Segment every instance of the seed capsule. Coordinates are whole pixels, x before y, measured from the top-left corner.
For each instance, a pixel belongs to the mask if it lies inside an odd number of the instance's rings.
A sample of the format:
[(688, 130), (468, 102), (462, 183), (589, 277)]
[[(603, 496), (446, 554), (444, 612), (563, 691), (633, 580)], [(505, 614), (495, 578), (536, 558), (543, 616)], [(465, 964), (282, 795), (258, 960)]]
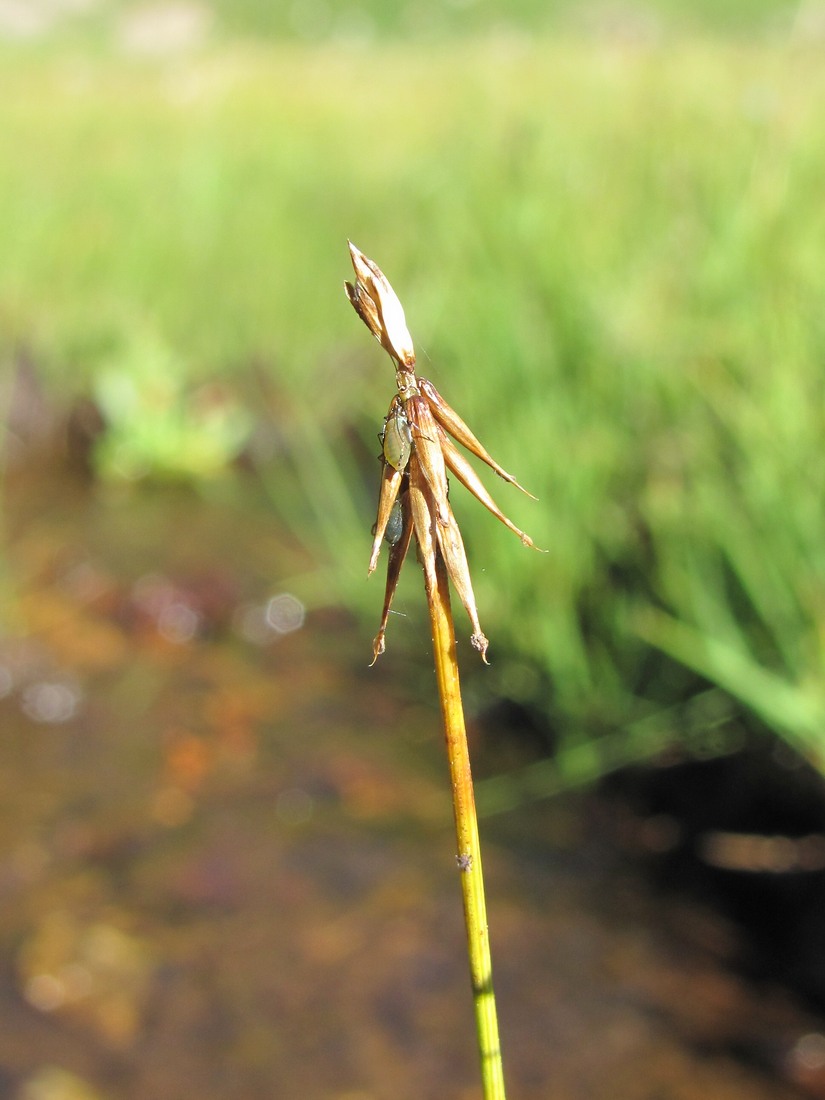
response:
[(405, 411), (400, 401), (396, 397), (391, 405), (389, 414), (386, 419), (382, 437), (382, 443), (384, 458), (392, 467), (398, 470), (405, 469), (409, 460), (412, 448), (412, 435)]

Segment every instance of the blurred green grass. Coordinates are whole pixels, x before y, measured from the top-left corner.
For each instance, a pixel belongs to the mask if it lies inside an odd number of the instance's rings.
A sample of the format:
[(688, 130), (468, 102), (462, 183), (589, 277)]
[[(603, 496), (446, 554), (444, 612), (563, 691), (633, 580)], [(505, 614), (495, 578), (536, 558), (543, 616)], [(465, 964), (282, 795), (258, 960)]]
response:
[[(148, 471), (197, 446), (205, 386), (231, 411), (226, 458), (240, 445), (239, 417), (268, 409), (274, 449), (260, 464), (279, 516), (312, 544), (327, 568), (303, 582), (312, 600), (340, 598), (377, 618), (383, 585), (363, 582), (378, 473), (376, 436), (392, 392), (392, 372), (343, 299), (348, 236), (381, 265), (402, 298), (419, 350), (419, 370), (460, 410), (498, 459), (540, 498), (539, 506), (491, 483), (496, 499), (550, 554), (534, 555), (455, 489), (454, 506), (465, 533), (498, 689), (543, 704), (572, 729), (626, 728), (712, 684), (820, 765), (825, 714), (825, 552), (823, 423), (825, 98), (825, 75), (816, 43), (717, 40), (703, 34), (662, 42), (498, 37), (413, 47), (399, 41), (370, 46), (226, 43), (195, 54), (154, 61), (79, 50), (5, 50), (0, 139), (0, 353), (9, 364), (23, 347), (60, 392), (95, 393), (109, 411), (110, 433), (99, 455), (103, 475)], [(387, 653), (426, 651), (426, 632), (392, 622)], [(181, 467), (188, 475), (214, 470), (216, 456), (197, 454)], [(164, 431), (141, 435), (160, 407), (177, 410)], [(413, 583), (402, 610), (420, 603)]]
[(105, 46), (115, 41), (149, 52), (168, 52), (170, 44), (196, 41), (267, 40), (349, 44), (392, 40), (418, 44), (489, 34), (517, 36), (570, 31), (647, 38), (674, 30), (750, 36), (782, 32), (795, 25), (818, 21), (816, 6), (793, 0), (728, 0), (723, 5), (710, 0), (634, 0), (620, 3), (615, 0), (455, 0), (298, 0), (277, 5), (263, 0), (30, 0), (26, 5), (8, 5), (0, 11), (0, 38), (89, 42)]

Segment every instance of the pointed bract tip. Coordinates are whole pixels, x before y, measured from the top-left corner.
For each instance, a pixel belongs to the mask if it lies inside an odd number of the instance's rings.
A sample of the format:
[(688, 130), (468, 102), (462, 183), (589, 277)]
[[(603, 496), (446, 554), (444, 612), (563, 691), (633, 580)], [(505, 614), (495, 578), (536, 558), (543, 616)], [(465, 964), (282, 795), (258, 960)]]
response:
[(370, 663), (369, 667), (373, 667), (379, 656), (385, 652), (385, 641), (384, 632), (382, 629), (374, 640), (373, 643), (373, 659)]
[(490, 665), (487, 657), (487, 653), (489, 642), (486, 636), (479, 631), (471, 636), (471, 644), (480, 654), (484, 663)]
[(531, 548), (541, 553), (549, 553), (548, 549), (539, 548), (530, 537), (523, 533), (522, 532), (521, 539), (522, 544), (526, 547)]

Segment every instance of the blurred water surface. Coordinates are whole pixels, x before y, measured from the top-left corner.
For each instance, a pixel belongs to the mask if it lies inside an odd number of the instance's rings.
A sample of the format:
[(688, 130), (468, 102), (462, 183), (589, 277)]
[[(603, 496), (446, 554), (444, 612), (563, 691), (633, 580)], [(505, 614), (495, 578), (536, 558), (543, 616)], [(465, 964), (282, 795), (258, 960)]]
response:
[[(370, 639), (335, 609), (305, 614), (288, 581), (307, 562), (243, 485), (210, 499), (173, 490), (107, 494), (53, 471), (18, 475), (7, 496), (8, 587), (15, 597), (0, 640), (0, 952), (0, 1096), (21, 1100), (223, 1098), (469, 1098), (479, 1094), (449, 799), (434, 697), (415, 699), (391, 654), (368, 671)], [(818, 1023), (777, 991), (752, 989), (730, 969), (736, 936), (719, 917), (655, 894), (611, 843), (604, 808), (593, 796), (527, 808), (483, 824), (494, 960), (511, 1097), (792, 1098), (818, 1071)], [(480, 738), (474, 749), (484, 772), (489, 752)]]

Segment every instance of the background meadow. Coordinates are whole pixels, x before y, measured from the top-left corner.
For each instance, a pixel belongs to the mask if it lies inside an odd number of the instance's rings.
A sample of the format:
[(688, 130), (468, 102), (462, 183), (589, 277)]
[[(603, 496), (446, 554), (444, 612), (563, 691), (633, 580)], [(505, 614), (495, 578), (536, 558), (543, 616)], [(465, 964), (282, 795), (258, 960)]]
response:
[[(363, 581), (378, 475), (376, 436), (392, 392), (391, 368), (357, 322), (343, 295), (349, 237), (382, 266), (405, 304), (422, 372), (459, 408), (496, 457), (539, 497), (538, 505), (491, 483), (497, 501), (549, 554), (530, 554), (491, 518), (454, 491), (494, 662), (478, 692), (518, 699), (549, 716), (585, 779), (615, 760), (655, 750), (666, 737), (717, 730), (730, 717), (779, 734), (819, 764), (825, 711), (822, 622), (825, 611), (822, 268), (825, 82), (820, 23), (811, 5), (651, 6), (627, 9), (525, 3), (518, 5), (294, 5), (275, 14), (269, 5), (42, 5), (40, 23), (6, 27), (0, 131), (0, 349), (8, 403), (22, 363), (31, 367), (55, 402), (93, 401), (103, 420), (91, 457), (99, 484), (140, 486), (184, 481), (206, 492), (233, 477), (239, 458), (266, 490), (273, 513), (314, 559), (292, 579), (309, 606), (344, 605), (362, 617), (367, 648), (384, 586)], [(416, 571), (412, 568), (389, 633), (387, 658), (429, 668)], [(579, 752), (606, 731), (614, 734), (606, 757)]]

